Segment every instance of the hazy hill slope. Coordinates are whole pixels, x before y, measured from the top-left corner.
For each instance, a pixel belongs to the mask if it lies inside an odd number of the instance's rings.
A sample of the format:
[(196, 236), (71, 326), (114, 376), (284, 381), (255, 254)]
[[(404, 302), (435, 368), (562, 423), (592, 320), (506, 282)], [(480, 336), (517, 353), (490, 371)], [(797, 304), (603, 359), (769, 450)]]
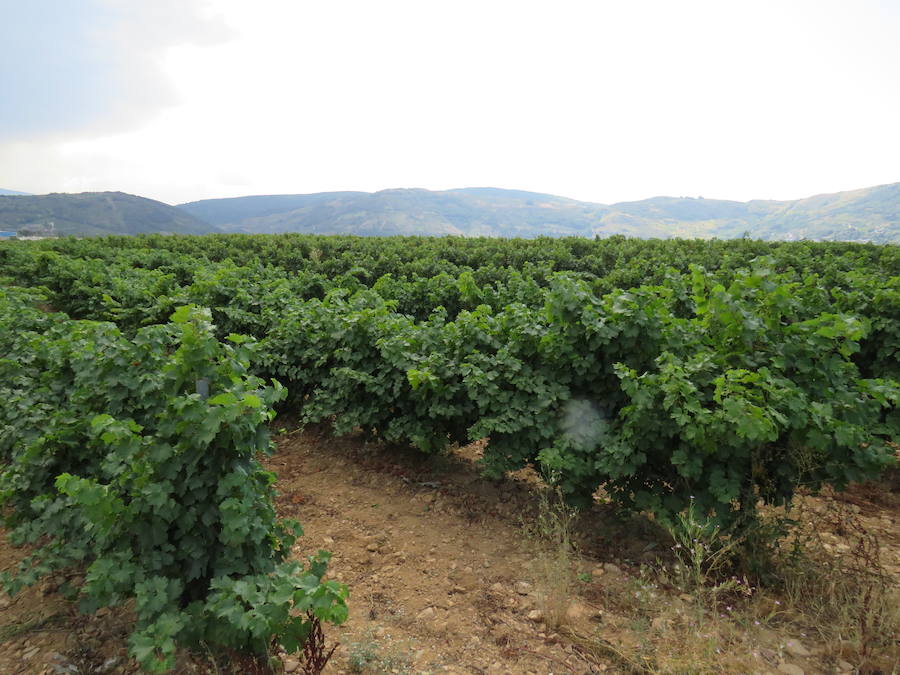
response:
[(424, 190), (390, 190), (377, 193), (351, 192), (320, 193), (307, 195), (282, 195), (246, 197), (203, 201), (180, 205), (187, 212), (231, 231), (262, 233), (301, 232), (331, 234), (387, 235), (402, 234), (463, 234), (442, 215)]
[[(525, 237), (575, 235), (592, 235), (592, 227), (602, 234), (628, 233), (637, 236), (667, 236), (664, 230), (648, 225), (639, 230), (622, 225), (608, 231), (599, 220), (609, 207), (543, 194), (493, 188), (468, 188), (436, 192), (420, 189), (394, 189), (371, 193), (324, 193), (309, 195), (233, 198), (220, 200), (208, 200), (181, 205), (186, 211), (232, 231), (261, 233), (268, 232), (311, 232), (328, 234), (392, 235), (404, 234)], [(278, 204), (288, 204), (293, 200), (293, 207), (277, 213)]]
[(612, 205), (603, 221), (609, 228), (625, 223), (638, 227), (663, 225), (673, 236), (713, 236), (723, 238), (739, 237), (746, 233), (755, 238), (779, 240), (803, 239), (869, 241), (880, 243), (900, 243), (900, 183), (843, 192), (818, 195), (804, 199), (788, 201), (753, 200), (749, 202), (663, 197)]
[(212, 225), (220, 225), (239, 222), (247, 219), (264, 217), (306, 208), (338, 199), (359, 195), (367, 195), (363, 192), (334, 192), (328, 193), (257, 196), (200, 200), (179, 205), (179, 208)]
[(620, 234), (642, 237), (694, 236), (699, 237), (738, 237), (746, 233), (763, 239), (837, 239), (900, 243), (900, 183), (791, 201), (737, 201), (664, 197), (607, 205), (585, 202), (539, 193), (491, 188), (470, 188), (442, 191), (415, 189), (386, 190), (374, 193), (348, 192), (247, 197), (199, 201), (181, 205), (186, 211), (226, 230), (257, 233), (294, 231), (333, 234), (387, 235), (404, 234), (528, 237), (574, 235), (590, 236)]
[(762, 222), (762, 236), (775, 239), (794, 238), (809, 238), (843, 240), (869, 240), (879, 242), (900, 242), (900, 183), (896, 183), (851, 191), (819, 195), (791, 202), (778, 202), (782, 207)]
[(63, 235), (96, 235), (156, 233), (201, 234), (219, 230), (214, 227), (179, 209), (154, 200), (118, 192), (90, 192), (77, 194), (54, 194), (35, 196), (0, 196), (0, 230), (16, 230), (30, 226), (48, 226), (51, 222), (56, 233)]
[(579, 235), (586, 236), (622, 234), (640, 237), (736, 237), (745, 234), (764, 239), (801, 239), (850, 240), (900, 243), (900, 183), (788, 201), (735, 201), (664, 197), (607, 205), (579, 201), (546, 194), (493, 188), (470, 188), (441, 191), (395, 189), (376, 192), (336, 192), (301, 195), (281, 195), (205, 200), (174, 207), (156, 201), (119, 192), (0, 196), (0, 231), (53, 223), (57, 234), (89, 235), (159, 233), (196, 234), (219, 231), (262, 233), (296, 232), (369, 235), (449, 235), (522, 237)]
[(0, 196), (9, 195), (9, 196), (18, 195), (29, 195), (30, 193), (23, 192), (11, 190), (0, 188)]

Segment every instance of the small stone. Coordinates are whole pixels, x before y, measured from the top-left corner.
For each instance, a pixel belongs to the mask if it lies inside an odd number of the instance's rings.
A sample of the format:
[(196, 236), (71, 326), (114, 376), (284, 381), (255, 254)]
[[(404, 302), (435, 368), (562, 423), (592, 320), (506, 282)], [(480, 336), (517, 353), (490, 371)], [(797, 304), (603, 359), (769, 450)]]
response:
[(373, 542), (371, 543), (370, 543), (366, 546), (366, 550), (373, 553), (377, 552), (379, 548), (377, 544), (378, 543)]
[(527, 595), (531, 592), (532, 587), (530, 583), (524, 581), (520, 581), (515, 584), (515, 591), (520, 595)]
[(454, 570), (449, 576), (450, 581), (455, 585), (465, 588), (470, 591), (479, 588), (482, 578), (481, 576), (477, 575), (469, 568)]
[(528, 620), (535, 622), (539, 622), (543, 620), (543, 614), (540, 610), (536, 609), (529, 612), (527, 616)]
[(805, 671), (801, 668), (793, 664), (785, 663), (781, 663), (777, 669), (779, 673), (783, 673), (785, 675), (805, 675)]
[(837, 665), (836, 663), (838, 669), (843, 672), (850, 672), (854, 670), (854, 666), (850, 663), (844, 660), (838, 660)]
[(293, 659), (287, 659), (283, 662), (284, 664), (284, 673), (293, 673), (298, 669), (300, 665), (298, 661)]
[(592, 578), (596, 579), (604, 575), (605, 574), (605, 570), (601, 567), (597, 567), (593, 569), (592, 568), (591, 574)]
[(785, 647), (785, 651), (786, 651), (793, 656), (798, 657), (807, 657), (811, 654), (809, 650), (796, 640), (791, 639), (786, 642)]
[(428, 607), (423, 610), (419, 612), (416, 616), (417, 620), (425, 621), (429, 621), (435, 618), (436, 613), (433, 607)]
[(334, 540), (331, 536), (327, 536), (323, 538), (323, 544), (329, 546), (334, 544)]
[(604, 563), (603, 568), (607, 573), (613, 574), (617, 574), (621, 573), (620, 568), (616, 565), (612, 563)]
[(492, 584), (490, 588), (491, 591), (496, 592), (501, 592), (505, 589), (504, 588), (502, 584), (498, 582)]

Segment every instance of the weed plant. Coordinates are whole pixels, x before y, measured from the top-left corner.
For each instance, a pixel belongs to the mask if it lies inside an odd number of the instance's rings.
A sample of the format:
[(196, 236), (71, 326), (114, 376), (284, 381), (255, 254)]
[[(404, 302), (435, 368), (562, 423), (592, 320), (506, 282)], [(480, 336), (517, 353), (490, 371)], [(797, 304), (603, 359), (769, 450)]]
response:
[(523, 526), (534, 547), (533, 571), (536, 585), (538, 607), (542, 614), (545, 625), (550, 630), (556, 630), (566, 623), (568, 610), (578, 585), (577, 554), (574, 532), (577, 511), (567, 504), (560, 491), (548, 488), (540, 491), (535, 518)]

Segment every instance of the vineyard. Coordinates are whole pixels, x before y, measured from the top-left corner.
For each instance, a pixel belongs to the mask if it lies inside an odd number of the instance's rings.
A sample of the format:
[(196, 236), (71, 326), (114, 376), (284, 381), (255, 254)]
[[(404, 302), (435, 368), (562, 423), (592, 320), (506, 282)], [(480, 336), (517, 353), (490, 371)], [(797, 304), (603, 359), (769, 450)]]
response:
[(262, 655), (274, 640), (290, 653), (302, 648), (321, 623), (340, 623), (347, 617), (347, 587), (326, 577), (329, 554), (322, 550), (303, 565), (287, 559), (300, 527), (275, 518), (273, 476), (259, 461), (270, 449), (269, 426), (276, 415), (329, 429), (336, 436), (358, 433), (385, 446), (435, 455), (475, 442), (484, 443), (479, 468), (489, 478), (530, 467), (571, 506), (586, 507), (601, 497), (622, 512), (648, 513), (662, 526), (675, 527), (691, 512), (751, 552), (761, 545), (760, 510), (789, 505), (797, 493), (871, 480), (895, 464), (900, 418), (900, 247), (844, 243), (603, 239), (531, 240), (325, 237), (309, 235), (149, 236), (0, 243), (0, 390), (6, 403), (0, 413), (0, 490), (14, 541), (35, 545), (34, 553), (3, 581), (14, 591), (60, 569), (86, 565), (85, 583), (77, 592), (85, 612), (135, 599), (137, 621), (130, 652), (149, 670), (170, 668), (176, 644), (215, 644)]

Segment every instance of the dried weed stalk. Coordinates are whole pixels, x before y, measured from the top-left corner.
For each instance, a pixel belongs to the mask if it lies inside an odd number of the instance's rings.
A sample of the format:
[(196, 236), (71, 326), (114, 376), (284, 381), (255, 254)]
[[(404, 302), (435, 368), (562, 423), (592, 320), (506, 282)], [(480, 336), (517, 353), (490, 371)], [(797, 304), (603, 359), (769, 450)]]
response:
[(574, 537), (574, 527), (577, 516), (577, 511), (566, 503), (559, 490), (544, 489), (540, 494), (537, 513), (533, 521), (525, 523), (524, 528), (527, 536), (534, 543), (535, 553), (533, 567), (537, 592), (538, 607), (543, 615), (545, 625), (552, 631), (566, 624), (568, 611), (572, 598), (576, 594), (577, 581), (576, 565), (577, 553)]

